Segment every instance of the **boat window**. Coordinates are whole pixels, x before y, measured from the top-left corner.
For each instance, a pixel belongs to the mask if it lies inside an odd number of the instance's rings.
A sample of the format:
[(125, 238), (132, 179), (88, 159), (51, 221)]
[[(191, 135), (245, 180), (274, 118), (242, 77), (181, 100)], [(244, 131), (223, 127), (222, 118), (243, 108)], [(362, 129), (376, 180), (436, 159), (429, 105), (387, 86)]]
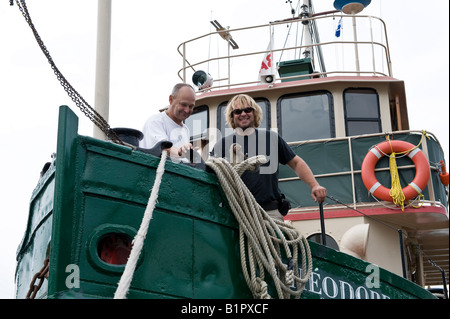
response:
[(278, 101), (278, 130), (282, 137), (288, 142), (303, 140), (317, 139), (335, 137), (334, 118), (333, 101), (331, 93), (324, 91), (318, 91), (304, 94), (283, 95)]
[[(267, 99), (261, 98), (254, 98), (255, 102), (261, 107), (263, 114), (263, 118), (261, 123), (259, 127), (260, 128), (270, 129), (270, 103)], [(218, 108), (218, 128), (223, 136), (229, 135), (232, 131), (228, 125), (225, 120), (225, 112), (228, 101), (220, 104)]]
[(351, 136), (363, 134), (377, 133), (381, 132), (381, 123), (379, 105), (379, 100), (377, 92), (373, 89), (368, 89), (353, 88), (344, 90), (344, 107), (346, 131), (346, 136)]
[(207, 105), (203, 105), (195, 108), (193, 114), (189, 118), (185, 120), (185, 124), (189, 127), (190, 133), (190, 139), (192, 143), (192, 141), (200, 139), (202, 134), (209, 126), (209, 111)]

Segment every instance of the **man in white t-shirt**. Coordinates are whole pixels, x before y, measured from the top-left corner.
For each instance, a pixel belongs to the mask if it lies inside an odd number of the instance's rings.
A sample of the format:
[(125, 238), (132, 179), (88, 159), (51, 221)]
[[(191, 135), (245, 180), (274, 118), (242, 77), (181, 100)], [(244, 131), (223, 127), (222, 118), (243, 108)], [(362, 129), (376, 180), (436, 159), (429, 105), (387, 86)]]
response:
[(164, 111), (149, 117), (144, 125), (143, 130), (144, 137), (140, 142), (140, 147), (145, 148), (151, 148), (157, 143), (164, 140), (174, 143), (169, 152), (171, 157), (182, 157), (192, 148), (192, 144), (189, 142), (190, 138), (190, 132), (188, 127), (183, 123), (192, 113), (194, 108), (196, 97), (194, 89), (188, 84), (180, 83), (175, 85), (169, 98), (169, 105), (168, 109)]

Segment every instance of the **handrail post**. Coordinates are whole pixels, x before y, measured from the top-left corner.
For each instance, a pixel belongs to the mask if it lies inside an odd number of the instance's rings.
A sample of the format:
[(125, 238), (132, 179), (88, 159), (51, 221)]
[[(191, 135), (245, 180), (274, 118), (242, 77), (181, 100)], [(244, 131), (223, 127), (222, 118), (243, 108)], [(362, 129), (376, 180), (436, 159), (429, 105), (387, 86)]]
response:
[(403, 276), (406, 280), (407, 279), (406, 268), (404, 252), (404, 249), (403, 244), (404, 246), (403, 239), (403, 233), (401, 229), (396, 230), (398, 231), (400, 244), (401, 258), (402, 266), (402, 270)]
[(182, 78), (183, 83), (186, 83), (186, 43), (183, 43), (183, 80)]
[(319, 203), (320, 220), (321, 226), (321, 232), (322, 244), (325, 245), (326, 245), (326, 239), (325, 226), (324, 219), (323, 206), (323, 202)]
[(443, 281), (443, 285), (444, 299), (447, 299), (448, 301), (448, 295), (447, 284), (446, 280), (445, 269), (444, 271), (441, 267), (440, 269)]

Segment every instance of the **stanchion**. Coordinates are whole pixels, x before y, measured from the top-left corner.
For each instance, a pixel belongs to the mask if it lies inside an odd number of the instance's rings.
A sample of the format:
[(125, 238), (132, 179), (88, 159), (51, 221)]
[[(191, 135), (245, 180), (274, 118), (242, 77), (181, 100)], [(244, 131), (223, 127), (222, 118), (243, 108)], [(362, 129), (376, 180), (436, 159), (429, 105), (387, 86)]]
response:
[(407, 280), (406, 265), (404, 248), (403, 237), (403, 233), (401, 229), (396, 230), (398, 231), (400, 244), (401, 258), (402, 270), (403, 278), (406, 278)]
[(326, 238), (325, 227), (324, 218), (323, 207), (323, 203), (319, 203), (320, 219), (321, 226), (321, 230), (322, 244), (325, 245), (326, 245)]

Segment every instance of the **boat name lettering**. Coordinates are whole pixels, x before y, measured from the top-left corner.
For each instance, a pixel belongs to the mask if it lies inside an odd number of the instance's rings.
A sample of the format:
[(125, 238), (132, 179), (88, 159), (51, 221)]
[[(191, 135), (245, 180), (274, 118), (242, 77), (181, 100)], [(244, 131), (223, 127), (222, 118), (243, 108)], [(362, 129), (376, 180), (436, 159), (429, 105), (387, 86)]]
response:
[(333, 278), (325, 273), (317, 269), (311, 273), (311, 277), (305, 287), (305, 291), (320, 295), (321, 298), (328, 299), (390, 299), (390, 297), (372, 288), (380, 288), (379, 279), (379, 269), (370, 268), (371, 273), (366, 278), (365, 285), (360, 285), (336, 278)]

